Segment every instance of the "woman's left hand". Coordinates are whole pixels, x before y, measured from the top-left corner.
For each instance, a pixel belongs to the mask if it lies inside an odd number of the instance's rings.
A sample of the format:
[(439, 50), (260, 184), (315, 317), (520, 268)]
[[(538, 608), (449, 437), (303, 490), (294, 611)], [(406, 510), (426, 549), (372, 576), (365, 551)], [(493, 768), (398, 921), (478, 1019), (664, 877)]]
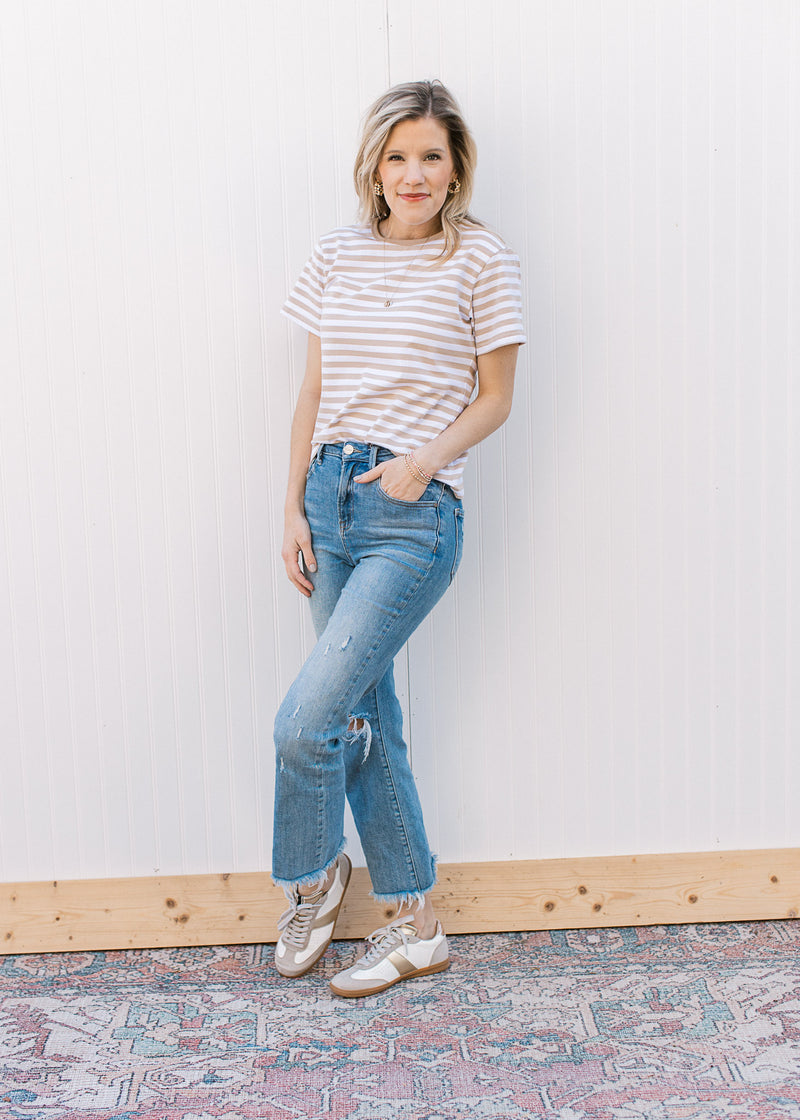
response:
[(354, 477), (354, 482), (361, 483), (369, 483), (379, 479), (381, 487), (387, 496), (403, 501), (412, 502), (419, 500), (426, 488), (426, 484), (416, 480), (407, 469), (403, 457), (401, 456), (378, 464), (366, 473)]

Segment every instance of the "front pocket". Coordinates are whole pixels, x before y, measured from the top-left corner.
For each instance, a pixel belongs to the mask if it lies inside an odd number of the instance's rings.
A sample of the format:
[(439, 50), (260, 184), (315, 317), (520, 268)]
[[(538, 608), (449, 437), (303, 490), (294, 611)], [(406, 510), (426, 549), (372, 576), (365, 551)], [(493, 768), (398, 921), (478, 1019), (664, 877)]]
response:
[(380, 478), (376, 479), (378, 492), (385, 501), (401, 507), (412, 509), (422, 507), (436, 506), (441, 496), (441, 490), (442, 484), (435, 480), (430, 483), (418, 500), (410, 501), (389, 496), (384, 490)]
[(309, 480), (316, 469), (320, 459), (320, 449), (317, 450), (312, 457), (306, 472), (306, 481)]
[(450, 583), (452, 583), (462, 559), (463, 547), (463, 524), (464, 512), (463, 507), (457, 507), (453, 513), (455, 525), (456, 539), (456, 544), (453, 563), (450, 575)]

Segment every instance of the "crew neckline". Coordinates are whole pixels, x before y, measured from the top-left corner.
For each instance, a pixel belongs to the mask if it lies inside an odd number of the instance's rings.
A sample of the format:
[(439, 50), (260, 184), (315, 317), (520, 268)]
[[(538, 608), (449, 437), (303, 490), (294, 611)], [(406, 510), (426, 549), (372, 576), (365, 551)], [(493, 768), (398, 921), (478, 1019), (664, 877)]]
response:
[(434, 244), (444, 239), (444, 235), (443, 231), (436, 235), (432, 235), (428, 238), (402, 239), (392, 239), (384, 237), (379, 234), (375, 234), (371, 227), (367, 227), (367, 233), (377, 243), (390, 245), (403, 246), (416, 246), (421, 247), (425, 242), (428, 245)]

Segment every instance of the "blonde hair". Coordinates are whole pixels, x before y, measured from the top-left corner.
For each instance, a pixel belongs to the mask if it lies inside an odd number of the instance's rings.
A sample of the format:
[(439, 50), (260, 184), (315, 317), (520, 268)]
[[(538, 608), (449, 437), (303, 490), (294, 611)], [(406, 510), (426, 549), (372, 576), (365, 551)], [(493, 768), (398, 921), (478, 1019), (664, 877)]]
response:
[(378, 98), (365, 114), (360, 145), (354, 166), (354, 182), (359, 201), (359, 219), (369, 225), (377, 236), (379, 222), (388, 216), (390, 211), (383, 196), (375, 196), (374, 189), (378, 165), (392, 129), (402, 121), (432, 118), (445, 127), (456, 174), (460, 183), (459, 192), (448, 194), (440, 212), (440, 218), (445, 240), (444, 259), (449, 258), (458, 249), (461, 239), (460, 227), (465, 224), (480, 225), (469, 213), (477, 155), (475, 142), (453, 96), (439, 80), (402, 83), (391, 88)]

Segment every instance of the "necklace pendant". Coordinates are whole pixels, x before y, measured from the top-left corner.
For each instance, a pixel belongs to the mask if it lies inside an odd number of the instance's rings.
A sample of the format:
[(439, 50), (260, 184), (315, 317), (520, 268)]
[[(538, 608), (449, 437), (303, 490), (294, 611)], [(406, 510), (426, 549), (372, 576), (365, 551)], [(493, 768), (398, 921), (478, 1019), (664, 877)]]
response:
[(384, 301), (384, 307), (387, 308), (391, 306), (392, 300), (388, 299)]

